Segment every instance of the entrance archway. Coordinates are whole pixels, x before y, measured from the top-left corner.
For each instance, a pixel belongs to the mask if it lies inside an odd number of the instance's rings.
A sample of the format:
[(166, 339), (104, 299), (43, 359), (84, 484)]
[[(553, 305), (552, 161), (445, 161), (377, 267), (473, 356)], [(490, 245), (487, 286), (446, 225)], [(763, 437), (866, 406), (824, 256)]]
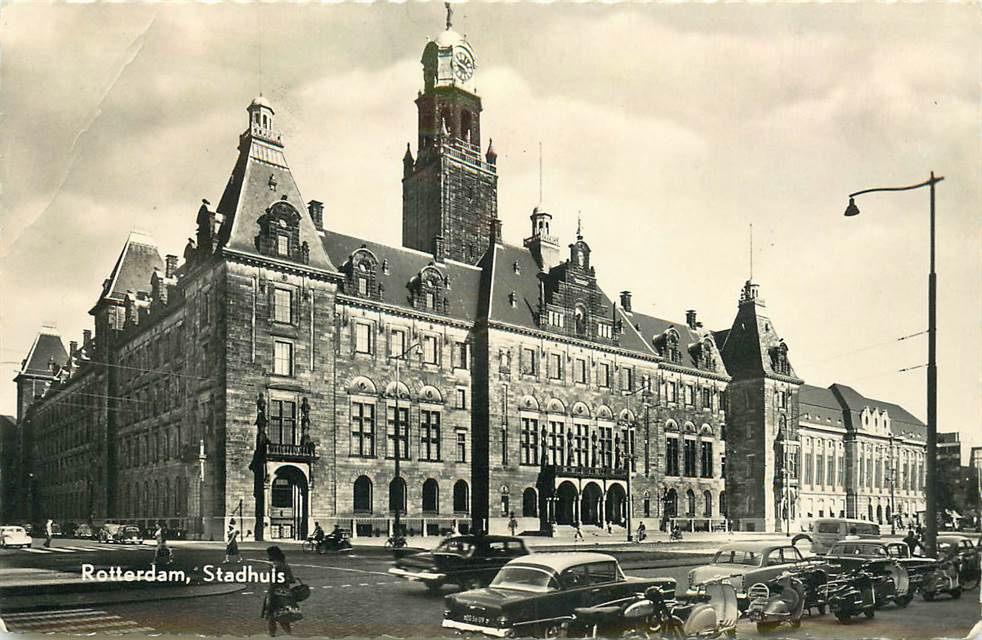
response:
[(618, 484), (613, 484), (608, 488), (605, 506), (605, 516), (608, 523), (624, 526), (626, 519), (626, 494), (622, 485)]
[(884, 522), (883, 519), (883, 510), (882, 505), (877, 505), (876, 510), (876, 519), (877, 523), (881, 524)]
[(602, 492), (599, 486), (595, 482), (590, 482), (583, 488), (580, 511), (580, 520), (584, 524), (600, 525), (600, 504), (602, 497)]
[(270, 534), (272, 538), (304, 540), (308, 533), (308, 485), (305, 475), (295, 466), (288, 465), (277, 468), (271, 487)]
[(562, 525), (568, 525), (573, 523), (576, 518), (575, 509), (575, 503), (578, 497), (576, 488), (570, 481), (564, 481), (557, 489), (556, 511), (555, 516), (556, 523)]

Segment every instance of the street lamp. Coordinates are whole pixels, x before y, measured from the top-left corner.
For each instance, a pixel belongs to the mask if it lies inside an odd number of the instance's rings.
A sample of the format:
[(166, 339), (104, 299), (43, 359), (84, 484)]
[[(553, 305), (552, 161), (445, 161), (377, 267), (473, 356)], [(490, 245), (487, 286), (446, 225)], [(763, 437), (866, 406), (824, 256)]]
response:
[[(406, 507), (406, 493), (402, 492), (398, 481), (400, 477), (400, 443), (402, 434), (400, 416), (400, 362), (408, 360), (408, 354), (421, 349), (421, 343), (417, 341), (407, 347), (398, 355), (392, 355), (388, 358), (395, 361), (395, 384), (394, 393), (395, 397), (394, 418), (394, 464), (394, 480), (397, 489), (401, 494), (395, 511), (393, 537), (401, 536), (400, 514), (402, 507)], [(408, 441), (408, 426), (409, 418), (407, 410), (406, 437)]]
[[(635, 426), (629, 425), (625, 450), (629, 449), (625, 456), (626, 462), (627, 484), (626, 482), (627, 496), (626, 521), (627, 529), (627, 541), (632, 542), (632, 521), (631, 523), (633, 503), (631, 492), (631, 477), (633, 468), (635, 461), (635, 450), (634, 452), (635, 438), (631, 437), (631, 432), (636, 426), (636, 419)], [(642, 402), (645, 410), (645, 446), (647, 446), (648, 430), (647, 428), (649, 415), (648, 410), (649, 405), (644, 398), (650, 388), (650, 378), (646, 378), (642, 386), (633, 390), (626, 390), (622, 391), (622, 395), (629, 398), (641, 392), (643, 398)]]
[(890, 474), (889, 478), (890, 482), (890, 515), (891, 535), (895, 535), (896, 531), (895, 495), (896, 473), (895, 448), (894, 448), (896, 437), (891, 433), (889, 440), (890, 444)]
[(924, 546), (928, 556), (934, 556), (936, 552), (937, 522), (936, 490), (937, 478), (937, 376), (936, 353), (937, 336), (936, 323), (937, 308), (936, 299), (935, 244), (935, 185), (944, 179), (932, 171), (928, 180), (917, 184), (901, 187), (886, 187), (867, 189), (849, 194), (849, 204), (843, 214), (848, 217), (856, 216), (860, 212), (853, 199), (857, 196), (871, 192), (912, 190), (928, 186), (930, 191), (930, 264), (928, 288), (928, 342), (927, 391), (926, 511), (926, 521)]

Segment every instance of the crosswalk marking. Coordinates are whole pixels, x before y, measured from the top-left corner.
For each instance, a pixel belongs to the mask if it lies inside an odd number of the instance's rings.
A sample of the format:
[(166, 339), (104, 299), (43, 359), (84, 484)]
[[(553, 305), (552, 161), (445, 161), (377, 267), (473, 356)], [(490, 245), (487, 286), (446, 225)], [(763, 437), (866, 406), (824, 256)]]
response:
[(34, 633), (99, 632), (116, 634), (123, 633), (138, 633), (153, 632), (153, 628), (143, 626), (132, 620), (128, 620), (106, 611), (88, 608), (58, 609), (4, 614), (3, 618), (9, 630)]
[[(70, 546), (60, 546), (56, 547), (36, 547), (24, 548), (23, 551), (38, 554), (65, 553), (95, 552), (100, 551), (117, 552), (131, 550), (129, 546), (106, 546), (92, 547)], [(139, 549), (150, 550), (150, 547), (144, 547), (138, 546), (134, 549)]]

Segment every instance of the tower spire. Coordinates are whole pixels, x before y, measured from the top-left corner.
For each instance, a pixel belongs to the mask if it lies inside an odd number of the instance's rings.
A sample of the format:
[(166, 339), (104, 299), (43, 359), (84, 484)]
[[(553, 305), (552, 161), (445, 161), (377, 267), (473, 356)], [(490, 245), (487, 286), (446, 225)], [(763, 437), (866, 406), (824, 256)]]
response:
[(581, 212), (582, 211), (578, 210), (577, 225), (577, 229), (576, 234), (577, 240), (582, 240), (583, 237), (582, 232), (582, 223)]
[(453, 11), (452, 6), (450, 2), (445, 2), (446, 14), (446, 28), (448, 31), (452, 29), (452, 23)]
[(749, 278), (751, 282), (753, 279), (753, 236), (752, 223), (750, 223), (749, 228)]

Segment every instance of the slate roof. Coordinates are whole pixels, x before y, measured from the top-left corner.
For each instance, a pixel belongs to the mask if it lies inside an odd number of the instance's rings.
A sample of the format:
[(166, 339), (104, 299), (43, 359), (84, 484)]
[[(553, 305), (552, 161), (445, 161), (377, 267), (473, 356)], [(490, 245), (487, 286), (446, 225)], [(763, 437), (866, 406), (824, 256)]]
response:
[(269, 142), (251, 134), (251, 128), (240, 136), (239, 155), (216, 211), (225, 217), (219, 232), (219, 243), (234, 251), (259, 257), (256, 249), (255, 238), (259, 230), (258, 220), (272, 204), (285, 198), (300, 214), (300, 242), (307, 242), (310, 251), (309, 266), (320, 270), (335, 271), (335, 267), (322, 247), (318, 234), (287, 163), (282, 145)]
[(881, 411), (885, 411), (890, 415), (891, 431), (896, 434), (910, 433), (919, 438), (926, 438), (926, 425), (920, 420), (897, 404), (869, 398), (864, 396), (854, 389), (846, 385), (836, 383), (830, 386), (830, 389), (839, 400), (844, 410), (848, 412), (847, 419), (852, 427), (858, 429), (861, 422), (861, 412), (867, 407)]
[[(486, 270), (490, 269), (490, 291), (485, 293), (489, 303), (489, 320), (536, 331), (543, 330), (537, 323), (537, 311), (539, 304), (540, 270), (537, 262), (528, 248), (507, 244), (498, 244), (480, 263)], [(619, 339), (619, 348), (624, 349), (648, 356), (655, 356), (654, 352), (623, 315), (624, 330)], [(615, 319), (615, 305), (601, 289), (601, 299), (611, 319)], [(514, 292), (517, 303), (512, 307), (510, 296)]]
[(163, 270), (164, 264), (155, 241), (148, 234), (137, 231), (131, 231), (109, 277), (105, 282), (100, 298), (108, 298), (119, 300), (125, 298), (127, 291), (140, 292), (150, 292), (150, 279), (155, 268)]
[(42, 329), (39, 333), (22, 364), (20, 375), (37, 375), (52, 376), (50, 365), (51, 361), (60, 366), (66, 363), (68, 359), (68, 354), (59, 335), (48, 329)]
[[(321, 243), (332, 263), (342, 268), (354, 252), (363, 247), (371, 251), (380, 262), (376, 272), (378, 282), (383, 286), (381, 302), (409, 310), (415, 310), (412, 306), (408, 284), (426, 266), (432, 264), (441, 272), (449, 277), (450, 287), (446, 292), (447, 302), (447, 315), (453, 318), (473, 323), (477, 317), (481, 272), (480, 268), (448, 260), (442, 263), (435, 262), (432, 255), (408, 248), (394, 247), (326, 230)], [(387, 274), (382, 270), (383, 261), (387, 268)]]
[[(729, 374), (736, 379), (768, 377), (797, 380), (802, 382), (791, 365), (789, 375), (778, 373), (771, 365), (770, 350), (780, 344), (781, 339), (770, 319), (761, 312), (765, 309), (763, 299), (755, 298), (742, 301), (730, 330), (725, 333), (724, 342), (721, 351)], [(745, 295), (752, 287), (756, 295), (756, 285), (749, 281), (744, 286)]]
[[(700, 332), (692, 329), (685, 322), (676, 322), (646, 315), (635, 311), (631, 313), (624, 313), (625, 317), (638, 326), (638, 330), (652, 350), (656, 352), (655, 339), (673, 327), (679, 335), (679, 349), (682, 354), (681, 366), (697, 370), (697, 363), (692, 352), (688, 349), (691, 344), (701, 342), (705, 337), (709, 337), (712, 342), (714, 337), (707, 331)], [(720, 358), (716, 373), (726, 375), (724, 364)]]
[(843, 408), (836, 396), (830, 389), (807, 384), (799, 386), (799, 406), (802, 419), (809, 422), (840, 428), (844, 428), (843, 419)]

